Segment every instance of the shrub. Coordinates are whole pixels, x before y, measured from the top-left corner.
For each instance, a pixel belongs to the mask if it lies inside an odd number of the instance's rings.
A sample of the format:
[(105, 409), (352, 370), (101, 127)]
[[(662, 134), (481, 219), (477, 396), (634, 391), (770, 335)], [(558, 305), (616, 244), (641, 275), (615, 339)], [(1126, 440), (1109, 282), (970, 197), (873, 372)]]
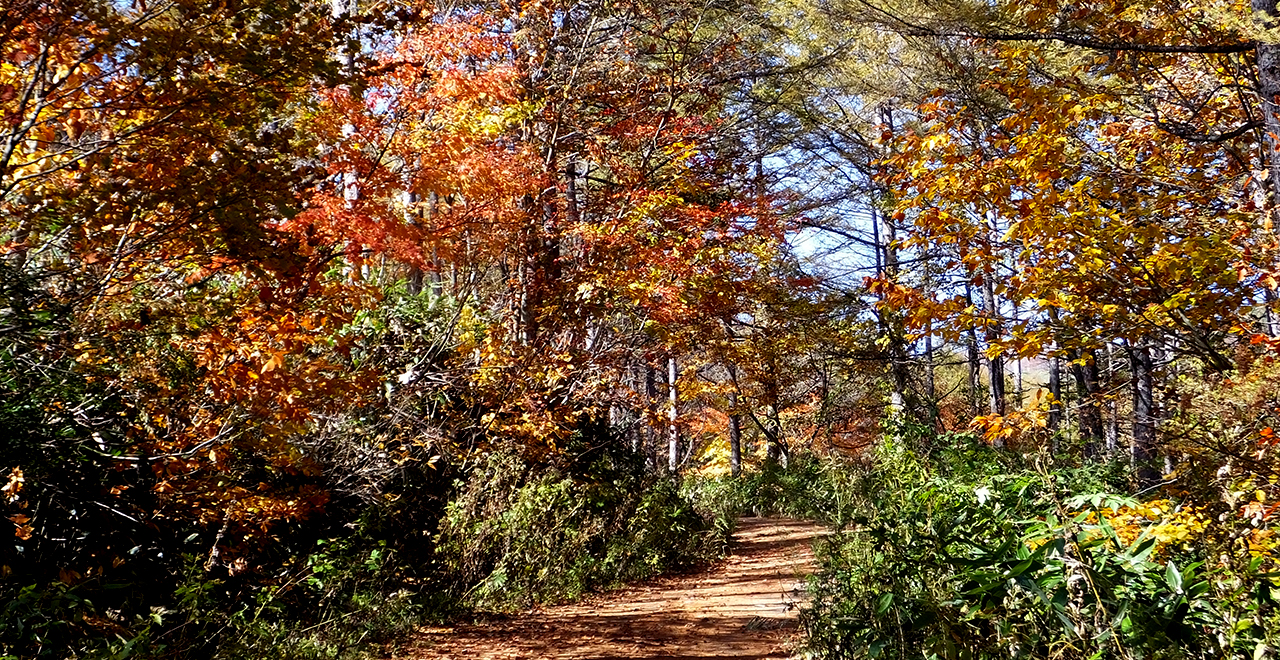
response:
[[(1251, 556), (1227, 522), (1208, 530), (1206, 513), (1166, 500), (1148, 503), (1094, 489), (1110, 481), (1117, 468), (1104, 464), (1055, 470), (1033, 461), (1019, 469), (975, 469), (973, 447), (936, 452), (933, 459), (887, 444), (857, 479), (859, 511), (851, 526), (820, 548), (821, 571), (811, 580), (812, 602), (803, 617), (811, 658), (937, 657), (942, 658), (1201, 658), (1265, 654), (1278, 633), (1267, 558)], [(948, 461), (965, 454), (961, 470)]]
[(190, 556), (172, 615), (182, 623), (157, 636), (155, 641), (175, 646), (187, 657), (266, 658), (364, 658), (373, 644), (395, 638), (438, 611), (441, 604), (431, 598), (432, 589), (420, 591), (407, 588), (393, 552), (388, 550), (385, 542), (372, 541), (358, 533), (347, 539), (320, 540), (313, 551), (282, 568), (278, 581), (240, 583), (233, 577), (214, 577), (205, 571), (200, 557)]
[(735, 520), (742, 515), (781, 516), (819, 521), (836, 528), (845, 525), (853, 511), (851, 498), (855, 486), (851, 480), (857, 473), (854, 462), (837, 456), (821, 457), (806, 454), (792, 458), (787, 467), (767, 465), (760, 470), (734, 477), (726, 475), (711, 478), (695, 477), (685, 480), (684, 489), (702, 515), (714, 521), (718, 528), (730, 531)]
[(485, 608), (509, 609), (576, 598), (590, 589), (648, 577), (666, 570), (696, 564), (716, 556), (722, 544), (717, 534), (667, 478), (645, 474), (642, 469), (619, 456), (602, 456), (577, 478), (556, 467), (535, 467), (511, 455), (493, 454), (459, 486), (459, 496), (449, 504), (441, 529), (439, 549), (449, 570), (472, 588), (463, 596), (466, 603)]

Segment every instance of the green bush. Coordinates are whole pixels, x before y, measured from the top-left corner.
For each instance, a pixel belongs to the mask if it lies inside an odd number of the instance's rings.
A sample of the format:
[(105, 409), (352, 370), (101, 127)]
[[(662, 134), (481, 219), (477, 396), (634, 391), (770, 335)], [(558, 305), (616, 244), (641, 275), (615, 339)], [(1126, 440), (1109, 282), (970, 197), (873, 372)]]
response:
[(463, 596), (467, 604), (499, 610), (576, 598), (589, 589), (652, 576), (667, 570), (699, 563), (715, 557), (722, 543), (715, 532), (667, 478), (650, 476), (614, 457), (602, 457), (576, 479), (555, 468), (536, 468), (513, 456), (494, 454), (459, 487), (459, 496), (450, 503), (440, 530), (439, 550), (451, 572), (471, 587)]
[(1202, 658), (1265, 654), (1276, 637), (1275, 603), (1263, 559), (1253, 559), (1226, 540), (1210, 538), (1158, 554), (1149, 528), (1133, 539), (1123, 539), (1101, 511), (1136, 505), (1138, 500), (1097, 490), (1112, 483), (1118, 467), (1102, 464), (1055, 470), (1018, 457), (983, 458), (989, 451), (954, 437), (939, 440), (954, 445), (929, 457), (886, 442), (871, 465), (858, 475), (857, 513), (849, 527), (820, 548), (821, 571), (811, 580), (812, 601), (803, 616), (810, 658)]
[(735, 477), (727, 475), (712, 478), (692, 477), (685, 481), (683, 489), (702, 515), (714, 521), (718, 528), (730, 530), (737, 518), (744, 515), (765, 516), (781, 516), (818, 521), (836, 528), (845, 525), (854, 510), (852, 498), (856, 485), (852, 480), (857, 473), (853, 462), (837, 457), (821, 457), (803, 455), (792, 458), (787, 467), (773, 465)]
[(199, 557), (189, 556), (183, 582), (177, 591), (177, 605), (171, 615), (183, 622), (156, 639), (180, 647), (187, 656), (237, 658), (365, 658), (373, 644), (388, 641), (418, 625), (439, 604), (432, 601), (429, 593), (407, 589), (394, 555), (383, 542), (373, 542), (357, 534), (347, 539), (321, 540), (313, 551), (282, 569), (280, 579), (267, 584), (236, 585), (234, 578), (209, 576)]

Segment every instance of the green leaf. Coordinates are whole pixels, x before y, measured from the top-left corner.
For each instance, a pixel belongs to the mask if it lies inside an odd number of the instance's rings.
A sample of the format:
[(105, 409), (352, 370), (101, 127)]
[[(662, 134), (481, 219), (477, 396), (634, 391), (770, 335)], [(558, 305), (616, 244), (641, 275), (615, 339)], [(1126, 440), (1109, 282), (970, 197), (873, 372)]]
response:
[(1121, 604), (1112, 620), (1111, 627), (1114, 629), (1124, 629), (1124, 623), (1128, 616), (1130, 601), (1124, 601)]
[[(1153, 552), (1156, 546), (1156, 539), (1152, 538), (1144, 538), (1140, 537), (1131, 547), (1129, 551), (1130, 558), (1129, 559), (1130, 563), (1135, 564), (1145, 562)], [(1147, 534), (1144, 530), (1143, 537)]]
[(1103, 531), (1107, 538), (1111, 540), (1114, 544), (1115, 548), (1119, 549), (1124, 547), (1124, 544), (1111, 524), (1105, 517), (1099, 515), (1098, 527)]
[(1166, 581), (1169, 586), (1175, 593), (1183, 594), (1183, 577), (1176, 566), (1174, 562), (1170, 561), (1167, 566), (1166, 571)]
[(1009, 577), (1016, 577), (1020, 576), (1028, 570), (1035, 562), (1031, 559), (1027, 559), (1016, 564), (1009, 569)]

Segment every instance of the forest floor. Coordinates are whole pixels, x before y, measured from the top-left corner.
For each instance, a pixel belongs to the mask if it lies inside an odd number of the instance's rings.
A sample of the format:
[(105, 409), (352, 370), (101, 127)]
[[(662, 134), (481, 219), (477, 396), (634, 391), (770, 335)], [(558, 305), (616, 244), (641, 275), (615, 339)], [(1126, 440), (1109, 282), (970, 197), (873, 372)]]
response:
[(798, 633), (797, 607), (803, 598), (804, 577), (815, 568), (811, 542), (825, 531), (812, 523), (784, 519), (747, 518), (741, 519), (727, 560), (702, 573), (667, 577), (600, 594), (574, 604), (549, 607), (533, 612), (446, 628), (427, 628), (420, 631), (391, 658), (420, 660), (534, 660), (544, 658), (571, 660), (618, 660), (636, 658), (659, 658), (677, 660), (705, 660), (725, 658), (757, 660), (789, 658), (788, 641)]

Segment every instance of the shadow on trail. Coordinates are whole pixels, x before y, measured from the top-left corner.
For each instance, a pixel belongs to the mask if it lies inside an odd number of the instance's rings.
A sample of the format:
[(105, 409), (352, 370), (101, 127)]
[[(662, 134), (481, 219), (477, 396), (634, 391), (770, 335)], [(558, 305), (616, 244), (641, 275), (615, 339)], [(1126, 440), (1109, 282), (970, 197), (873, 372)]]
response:
[[(750, 659), (781, 658), (777, 642), (760, 645), (762, 633), (775, 638), (782, 632), (792, 632), (798, 627), (794, 619), (768, 618), (757, 615), (672, 617), (668, 612), (635, 614), (615, 613), (578, 617), (571, 620), (555, 617), (540, 621), (527, 621), (516, 626), (470, 634), (473, 651), (493, 646), (507, 646), (509, 655), (477, 655), (473, 657), (565, 658), (600, 660), (643, 658), (669, 658), (690, 659), (733, 658)], [(460, 659), (467, 656), (467, 651), (459, 647), (451, 657)]]
[(784, 639), (797, 631), (796, 608), (803, 596), (801, 576), (813, 569), (812, 540), (825, 532), (819, 526), (798, 521), (748, 517), (740, 521), (732, 553), (721, 566), (705, 573), (664, 579), (604, 594), (587, 601), (455, 628), (424, 630), (418, 635), (408, 657), (459, 660), (515, 660), (549, 658), (565, 660), (618, 660), (638, 658), (663, 658), (673, 660), (708, 660), (725, 658), (759, 660), (787, 658)]

